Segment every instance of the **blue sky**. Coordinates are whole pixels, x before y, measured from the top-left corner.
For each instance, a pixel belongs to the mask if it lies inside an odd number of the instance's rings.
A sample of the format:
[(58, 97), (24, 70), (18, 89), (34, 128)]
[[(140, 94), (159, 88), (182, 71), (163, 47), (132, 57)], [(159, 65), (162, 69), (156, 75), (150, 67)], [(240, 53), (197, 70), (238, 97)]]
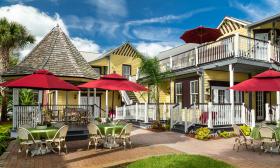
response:
[(249, 21), (255, 21), (280, 12), (280, 0), (178, 0), (79, 0), (2, 0), (0, 3), (0, 17), (5, 16), (12, 20), (18, 21), (22, 23), (34, 33), (38, 40), (54, 26), (59, 23), (72, 39), (80, 50), (86, 50), (99, 53), (119, 45), (124, 42), (129, 41), (135, 45), (140, 51), (149, 55), (154, 55), (160, 51), (166, 49), (179, 45), (184, 43), (179, 38), (184, 31), (201, 25), (211, 27), (216, 27), (225, 16), (231, 16)]

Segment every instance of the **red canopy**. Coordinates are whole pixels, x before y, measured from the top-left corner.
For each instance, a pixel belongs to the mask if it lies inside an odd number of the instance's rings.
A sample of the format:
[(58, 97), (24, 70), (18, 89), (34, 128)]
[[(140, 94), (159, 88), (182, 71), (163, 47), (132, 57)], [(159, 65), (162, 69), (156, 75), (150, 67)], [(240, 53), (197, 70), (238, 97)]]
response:
[(62, 80), (54, 75), (50, 72), (46, 70), (37, 70), (32, 74), (12, 81), (6, 82), (0, 84), (2, 86), (13, 88), (27, 88), (36, 89), (55, 90), (72, 90), (76, 91), (80, 89), (79, 88), (69, 83)]
[(229, 88), (231, 89), (241, 91), (280, 91), (280, 72), (279, 72), (272, 70), (268, 70), (264, 72), (257, 75), (250, 79), (244, 81)]
[(185, 32), (184, 33), (180, 38), (186, 42), (187, 43), (195, 43), (202, 44), (202, 43), (214, 41), (218, 39), (222, 34), (219, 29), (209, 28), (200, 26), (194, 29), (189, 30)]
[(99, 78), (101, 79), (91, 81), (87, 83), (80, 85), (77, 87), (84, 88), (97, 88), (107, 90), (116, 90), (135, 91), (147, 91), (148, 89), (141, 85), (134, 82), (129, 81), (125, 78), (120, 75), (114, 73), (101, 77)]

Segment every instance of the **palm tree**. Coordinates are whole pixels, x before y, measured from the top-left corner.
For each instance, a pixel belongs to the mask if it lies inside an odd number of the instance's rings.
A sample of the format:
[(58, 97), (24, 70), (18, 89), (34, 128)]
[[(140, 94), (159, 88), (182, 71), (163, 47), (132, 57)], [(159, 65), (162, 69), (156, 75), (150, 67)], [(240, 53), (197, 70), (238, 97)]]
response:
[[(26, 45), (30, 43), (34, 43), (35, 39), (32, 35), (30, 35), (26, 28), (23, 26), (17, 23), (13, 22), (9, 22), (6, 18), (2, 18), (1, 20), (0, 18), (0, 74), (8, 70), (10, 61), (10, 56), (13, 52), (14, 50), (25, 47)], [(6, 120), (7, 115), (7, 98), (5, 92), (5, 90), (1, 89), (2, 103), (1, 114), (1, 120)], [(0, 78), (0, 79), (3, 83), (3, 78)]]
[(141, 61), (140, 70), (141, 74), (145, 76), (145, 78), (150, 86), (153, 86), (153, 88), (151, 88), (152, 94), (151, 92), (152, 97), (155, 101), (156, 105), (156, 120), (159, 121), (160, 119), (159, 100), (160, 97), (159, 92), (159, 85), (162, 83), (163, 79), (167, 77), (172, 72), (168, 71), (163, 73), (162, 71), (161, 73), (159, 61), (157, 57), (149, 57), (141, 56)]

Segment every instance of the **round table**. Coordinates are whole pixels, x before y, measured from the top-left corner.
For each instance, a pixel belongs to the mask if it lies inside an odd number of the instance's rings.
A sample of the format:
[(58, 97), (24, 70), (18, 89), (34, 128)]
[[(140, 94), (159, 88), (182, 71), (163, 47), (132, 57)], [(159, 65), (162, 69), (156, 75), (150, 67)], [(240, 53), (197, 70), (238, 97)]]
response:
[(115, 140), (115, 136), (116, 134), (120, 134), (125, 125), (106, 124), (100, 124), (99, 126), (98, 124), (98, 128), (100, 129), (102, 136), (103, 134), (106, 138), (106, 142), (104, 143), (104, 147), (107, 148), (111, 148), (109, 149), (119, 147), (119, 143), (118, 145)]
[(58, 130), (58, 128), (54, 127), (49, 127), (45, 129), (31, 128), (28, 129), (31, 133), (35, 140), (46, 139), (46, 140), (51, 139), (53, 138)]
[(98, 125), (98, 128), (100, 129), (101, 133), (102, 134), (106, 136), (111, 135), (120, 134), (125, 125), (121, 125), (105, 124), (102, 124)]

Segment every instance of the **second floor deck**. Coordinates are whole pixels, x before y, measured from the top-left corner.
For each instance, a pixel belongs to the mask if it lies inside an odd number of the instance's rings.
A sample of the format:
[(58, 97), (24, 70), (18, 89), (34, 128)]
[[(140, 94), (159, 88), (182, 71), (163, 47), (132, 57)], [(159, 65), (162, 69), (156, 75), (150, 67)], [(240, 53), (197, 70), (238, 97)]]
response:
[(270, 63), (276, 62), (280, 62), (280, 46), (274, 45), (269, 41), (265, 41), (252, 38), (244, 36), (238, 34), (234, 34), (226, 37), (214, 42), (203, 44), (199, 46), (184, 52), (175, 55), (171, 55), (167, 58), (160, 60), (161, 70), (163, 72), (171, 70), (172, 71), (179, 71), (183, 69), (194, 67), (202, 66), (203, 65), (228, 59), (236, 58), (240, 58)]

